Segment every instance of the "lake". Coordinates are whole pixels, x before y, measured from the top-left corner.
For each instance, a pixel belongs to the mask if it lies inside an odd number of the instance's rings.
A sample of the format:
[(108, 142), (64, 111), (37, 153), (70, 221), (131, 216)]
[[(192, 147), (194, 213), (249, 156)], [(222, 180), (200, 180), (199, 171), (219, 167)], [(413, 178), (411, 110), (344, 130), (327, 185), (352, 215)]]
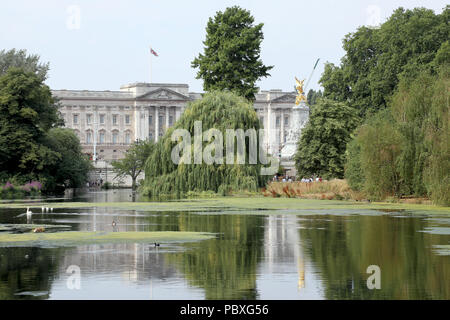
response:
[[(184, 211), (180, 210), (148, 211), (138, 208), (128, 209), (98, 206), (82, 208), (54, 208), (53, 212), (39, 212), (32, 217), (32, 223), (68, 225), (79, 231), (113, 231), (112, 220), (117, 222), (116, 229), (122, 231), (193, 231), (215, 233), (214, 239), (183, 243), (162, 243), (158, 248), (153, 244), (101, 244), (72, 247), (0, 247), (0, 299), (286, 299), (450, 299), (450, 216), (448, 212), (412, 213), (407, 210), (335, 209), (305, 210), (282, 210), (278, 213), (259, 211), (248, 214), (227, 209)], [(93, 192), (71, 200), (89, 202), (131, 201), (130, 190), (110, 190)], [(23, 208), (0, 208), (0, 223), (27, 223)], [(368, 266), (379, 266), (381, 289), (368, 289)], [(72, 274), (67, 271), (70, 266), (78, 266), (80, 271), (80, 288), (74, 288), (67, 284)]]

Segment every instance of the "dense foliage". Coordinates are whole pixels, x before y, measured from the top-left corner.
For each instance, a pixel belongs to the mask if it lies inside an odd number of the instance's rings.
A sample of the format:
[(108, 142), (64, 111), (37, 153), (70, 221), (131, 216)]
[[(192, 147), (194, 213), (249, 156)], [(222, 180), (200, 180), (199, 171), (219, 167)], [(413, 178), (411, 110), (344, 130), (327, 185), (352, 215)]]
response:
[[(336, 112), (336, 108), (328, 108), (328, 114), (319, 115), (314, 112), (323, 109), (320, 96), (311, 110), (311, 121), (302, 133), (296, 158), (296, 165), (300, 176), (317, 173), (329, 177), (342, 177), (342, 168), (345, 161), (345, 176), (353, 189), (362, 190), (371, 198), (380, 199), (390, 196), (430, 196), (435, 203), (449, 204), (449, 158), (448, 105), (449, 97), (448, 74), (450, 60), (449, 27), (450, 9), (448, 5), (440, 15), (422, 7), (409, 10), (401, 8), (394, 11), (390, 18), (378, 28), (359, 27), (356, 32), (348, 34), (343, 41), (343, 47), (346, 53), (338, 67), (327, 62), (320, 81), (324, 88), (323, 99), (329, 99), (347, 106), (353, 113), (341, 113), (342, 117), (336, 119), (332, 114)], [(346, 129), (336, 136), (333, 129), (339, 126)], [(314, 102), (315, 92), (309, 92), (309, 101)], [(357, 123), (363, 124), (354, 132)]]
[[(172, 195), (180, 196), (190, 191), (211, 191), (225, 194), (231, 191), (243, 190), (254, 191), (262, 184), (262, 177), (260, 173), (261, 164), (249, 164), (249, 139), (245, 138), (245, 164), (240, 164), (236, 162), (237, 148), (234, 149), (234, 163), (230, 164), (226, 163), (226, 146), (227, 142), (226, 129), (241, 129), (245, 130), (253, 128), (257, 131), (260, 127), (260, 122), (250, 102), (230, 92), (212, 92), (204, 95), (203, 99), (190, 103), (180, 118), (176, 123), (156, 145), (146, 164), (145, 176), (145, 183), (143, 189), (144, 194), (151, 196)], [(221, 145), (223, 147), (222, 164), (215, 163), (207, 164), (203, 160), (201, 164), (194, 164), (195, 157), (215, 144), (216, 137), (203, 140), (202, 150), (194, 149), (194, 121), (201, 121), (203, 133), (212, 128), (219, 130), (222, 134), (223, 138)], [(171, 157), (173, 148), (180, 142), (171, 140), (172, 133), (178, 129), (186, 129), (192, 138), (188, 153), (192, 160), (190, 164), (183, 163), (175, 164)], [(214, 147), (213, 153), (218, 152)]]
[(39, 79), (43, 81), (47, 79), (47, 75), (49, 68), (49, 63), (42, 63), (38, 60), (40, 59), (39, 55), (34, 54), (28, 55), (26, 50), (23, 49), (21, 50), (12, 49), (7, 51), (2, 49), (0, 52), (0, 76), (5, 74), (8, 70), (8, 69), (13, 67), (20, 68), (27, 72), (31, 72), (35, 74)]
[(358, 118), (355, 113), (355, 109), (348, 106), (346, 104), (327, 99), (320, 99), (311, 111), (309, 122), (303, 130), (298, 144), (298, 148), (295, 157), (295, 164), (298, 177), (309, 177), (313, 175), (319, 175), (325, 178), (342, 178), (344, 174), (344, 166), (346, 158), (345, 154), (346, 146), (350, 139), (351, 134), (358, 124)]
[(450, 151), (449, 110), (450, 74), (449, 64), (444, 64), (437, 75), (427, 71), (411, 81), (406, 78), (401, 80), (398, 91), (394, 95), (388, 109), (378, 113), (359, 128), (355, 140), (350, 144), (349, 149), (352, 154), (347, 165), (346, 175), (352, 188), (365, 190), (369, 195), (375, 198), (383, 198), (387, 196), (403, 196), (407, 195), (422, 196), (428, 195), (436, 203), (450, 205)]
[(68, 187), (80, 187), (86, 179), (90, 165), (82, 154), (79, 140), (73, 132), (63, 129), (56, 129), (64, 123), (60, 118), (56, 103), (48, 86), (44, 84), (48, 67), (48, 64), (39, 64), (37, 55), (27, 56), (24, 50), (18, 51), (13, 50), (6, 52), (0, 51), (0, 182), (14, 181), (15, 185), (25, 185), (31, 181), (36, 180), (42, 182), (42, 192), (51, 192), (60, 191)]
[(310, 108), (314, 106), (318, 101), (319, 99), (323, 97), (323, 94), (321, 90), (317, 91), (311, 89), (308, 91), (307, 98), (307, 102)]
[(43, 143), (48, 130), (57, 124), (59, 119), (57, 109), (49, 89), (34, 73), (26, 72), (22, 69), (10, 68), (5, 75), (0, 77), (0, 169), (12, 175), (19, 174), (34, 174), (43, 170), (45, 164), (54, 163), (57, 159), (56, 153)]
[(46, 134), (46, 145), (57, 154), (57, 162), (45, 165), (41, 175), (41, 181), (47, 190), (54, 191), (62, 191), (66, 188), (74, 188), (82, 186), (88, 179), (88, 173), (92, 168), (92, 164), (89, 160), (87, 155), (83, 155), (79, 139), (72, 129), (60, 128), (53, 128)]
[(438, 51), (446, 42), (450, 37), (450, 8), (448, 5), (441, 14), (436, 14), (431, 10), (423, 8), (416, 8), (412, 10), (406, 10), (402, 8), (396, 9), (389, 19), (378, 28), (360, 27), (356, 32), (348, 34), (343, 41), (343, 47), (346, 53), (338, 67), (330, 63), (326, 64), (325, 69), (320, 81), (324, 89), (324, 97), (348, 103), (359, 110), (359, 114), (364, 116), (386, 107), (390, 98), (397, 88), (401, 77), (413, 78), (434, 67), (433, 61)]
[(228, 89), (250, 100), (254, 100), (255, 94), (259, 91), (255, 84), (260, 78), (269, 76), (268, 72), (273, 66), (265, 66), (260, 58), (260, 46), (263, 39), (263, 35), (262, 31), (263, 23), (254, 25), (254, 20), (249, 11), (243, 9), (237, 6), (227, 8), (224, 12), (218, 11), (214, 18), (209, 19), (206, 29), (206, 39), (204, 42), (204, 53), (195, 58), (192, 63), (192, 68), (198, 68), (197, 79), (204, 79), (203, 87), (205, 91), (220, 90)]
[(133, 143), (126, 152), (124, 158), (120, 160), (112, 162), (112, 165), (116, 173), (116, 177), (121, 177), (130, 176), (132, 180), (132, 190), (136, 189), (137, 185), (137, 179), (140, 174), (144, 171), (147, 158), (149, 157), (153, 149), (154, 144), (151, 140), (146, 140), (142, 141), (140, 140)]

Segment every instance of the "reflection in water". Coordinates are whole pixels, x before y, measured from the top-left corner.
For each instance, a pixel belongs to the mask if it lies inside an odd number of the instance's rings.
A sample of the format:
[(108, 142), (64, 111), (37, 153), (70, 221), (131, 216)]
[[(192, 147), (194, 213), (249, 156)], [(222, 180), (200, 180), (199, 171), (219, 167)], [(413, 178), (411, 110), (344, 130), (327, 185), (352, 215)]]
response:
[[(434, 244), (448, 243), (448, 236), (426, 234), (418, 231), (423, 230), (427, 223), (424, 219), (394, 217), (387, 215), (381, 216), (354, 216), (350, 217), (330, 216), (325, 219), (319, 217), (307, 220), (304, 224), (306, 228), (301, 230), (300, 236), (309, 243), (305, 250), (319, 270), (325, 284), (325, 298), (330, 299), (450, 299), (450, 263), (449, 256), (438, 256), (431, 250)], [(381, 270), (381, 290), (368, 290), (366, 283), (367, 277), (366, 270), (369, 265), (378, 265)]]
[(130, 189), (121, 189), (101, 190), (89, 191), (84, 189), (78, 191), (73, 198), (66, 199), (69, 201), (104, 202), (134, 202), (140, 200), (140, 196), (135, 192)]
[(300, 289), (305, 287), (305, 271), (302, 253), (302, 249), (300, 245), (299, 235), (297, 231), (299, 226), (296, 216), (293, 215), (289, 216), (269, 216), (266, 220), (264, 252), (266, 269), (264, 272), (271, 273), (276, 273), (280, 274), (292, 272), (291, 266), (295, 264), (298, 275), (297, 287)]
[[(86, 209), (60, 209), (33, 216), (33, 223), (71, 224), (73, 230), (120, 231), (195, 231), (216, 233), (216, 239), (184, 244), (162, 244), (159, 248), (152, 244), (110, 244), (83, 246), (71, 248), (0, 248), (0, 299), (304, 299), (449, 299), (449, 255), (438, 255), (435, 246), (448, 246), (449, 235), (420, 231), (449, 227), (450, 219), (418, 217), (388, 213), (369, 215), (338, 215), (332, 211), (327, 215), (247, 215), (176, 212), (147, 212), (99, 207)], [(378, 265), (381, 269), (381, 290), (369, 290), (366, 285), (367, 275), (366, 270), (369, 265)], [(77, 264), (81, 270), (81, 290), (70, 290), (67, 286), (67, 267)], [(16, 218), (21, 212), (11, 209), (0, 209), (0, 223), (26, 223), (26, 216)], [(118, 222), (114, 227), (112, 221)]]
[(21, 299), (44, 299), (48, 298), (53, 279), (52, 275), (55, 274), (58, 267), (60, 257), (61, 257), (65, 249), (53, 249), (50, 255), (47, 249), (35, 248), (0, 248), (0, 300)]
[(200, 215), (180, 214), (179, 219), (180, 231), (206, 231), (218, 233), (217, 239), (203, 241), (192, 245), (192, 249), (169, 256), (169, 260), (176, 263), (191, 284), (205, 289), (205, 299), (255, 299), (259, 297), (256, 288), (256, 269), (262, 255), (262, 248), (264, 236), (264, 218), (260, 216), (216, 215)]

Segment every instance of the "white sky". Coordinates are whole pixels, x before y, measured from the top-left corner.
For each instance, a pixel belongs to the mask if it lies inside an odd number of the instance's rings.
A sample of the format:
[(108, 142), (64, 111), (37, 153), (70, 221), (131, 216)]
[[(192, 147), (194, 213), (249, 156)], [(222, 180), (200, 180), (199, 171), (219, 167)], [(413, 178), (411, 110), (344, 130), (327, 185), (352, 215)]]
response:
[(50, 76), (47, 83), (53, 89), (118, 90), (122, 84), (134, 82), (150, 82), (149, 45), (160, 55), (152, 59), (152, 82), (188, 83), (191, 91), (202, 92), (202, 81), (195, 79), (196, 71), (189, 66), (193, 58), (203, 51), (206, 22), (217, 11), (236, 4), (250, 11), (257, 23), (263, 22), (264, 38), (261, 55), (265, 65), (274, 65), (270, 77), (262, 79), (257, 85), (264, 90), (273, 89), (294, 90), (294, 77), (308, 78), (316, 59), (321, 59), (308, 88), (319, 89), (318, 81), (323, 70), (323, 64), (327, 61), (338, 63), (343, 55), (342, 40), (347, 33), (355, 31), (358, 26), (384, 22), (399, 5), (405, 8), (424, 7), (432, 9), (439, 14), (448, 2), (443, 0), (319, 0), (278, 1), (260, 0), (221, 1), (209, 0), (141, 0), (38, 0), (1, 0), (0, 5), (0, 49), (25, 48), (30, 53), (41, 54), (41, 60), (50, 62)]

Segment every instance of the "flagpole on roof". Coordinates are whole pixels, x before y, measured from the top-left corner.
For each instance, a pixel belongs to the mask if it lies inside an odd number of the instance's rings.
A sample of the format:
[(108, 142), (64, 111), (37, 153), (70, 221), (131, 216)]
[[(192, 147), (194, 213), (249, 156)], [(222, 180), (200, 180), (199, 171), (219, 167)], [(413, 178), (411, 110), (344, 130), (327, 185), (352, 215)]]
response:
[(152, 49), (150, 45), (150, 83), (152, 83), (152, 51), (151, 53)]
[(150, 45), (150, 84), (152, 81), (152, 58), (151, 56), (154, 55), (157, 57), (158, 57), (158, 53), (157, 55), (156, 51), (153, 50), (151, 46)]

